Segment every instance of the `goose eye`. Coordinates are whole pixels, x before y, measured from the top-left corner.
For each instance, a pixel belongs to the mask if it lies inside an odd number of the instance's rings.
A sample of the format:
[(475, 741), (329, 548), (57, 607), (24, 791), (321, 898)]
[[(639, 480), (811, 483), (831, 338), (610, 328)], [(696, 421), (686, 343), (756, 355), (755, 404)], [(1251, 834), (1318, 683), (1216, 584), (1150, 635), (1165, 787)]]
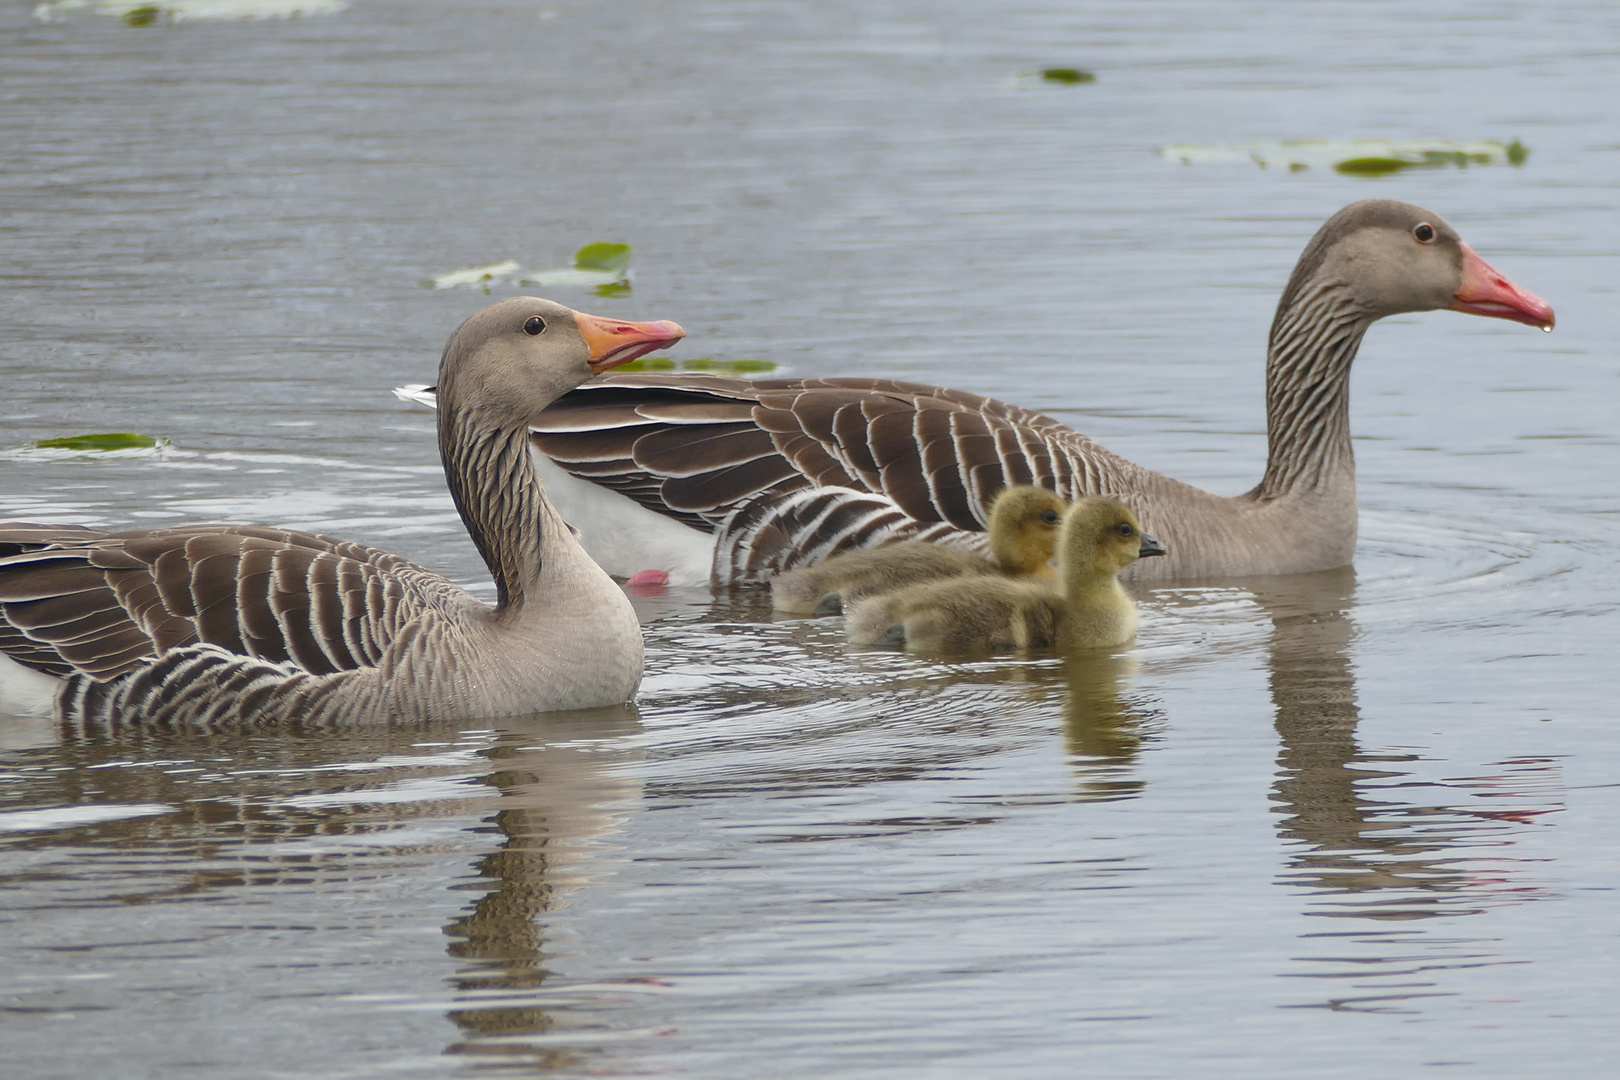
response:
[(531, 316), (524, 324), (523, 328), (526, 333), (532, 336), (540, 335), (546, 328), (546, 323), (540, 316)]
[(1042, 512), (1041, 520), (1048, 524), (1056, 524), (1061, 520), (1059, 515), (1056, 511), (1050, 510)]
[(1434, 228), (1431, 224), (1424, 222), (1415, 226), (1413, 230), (1413, 235), (1416, 240), (1423, 244), (1431, 243), (1435, 238), (1437, 234)]
[(1134, 535), (1134, 529), (1129, 523), (1121, 523), (1116, 528), (1116, 532), (1123, 537), (1128, 537)]

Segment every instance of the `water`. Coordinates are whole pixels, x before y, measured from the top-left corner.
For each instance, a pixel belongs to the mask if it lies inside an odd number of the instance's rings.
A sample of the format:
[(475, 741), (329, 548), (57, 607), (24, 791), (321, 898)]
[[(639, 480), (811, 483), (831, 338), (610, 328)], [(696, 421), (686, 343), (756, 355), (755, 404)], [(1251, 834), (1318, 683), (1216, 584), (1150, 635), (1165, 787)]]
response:
[[(1620, 14), (1605, 4), (1207, 4), (355, 3), (327, 15), (134, 27), (87, 10), (0, 10), (0, 516), (132, 526), (213, 519), (289, 524), (388, 546), (480, 589), (481, 568), (442, 490), (428, 414), (393, 401), (389, 386), (430, 380), (448, 330), (492, 296), (419, 287), (435, 274), (509, 259), (549, 268), (598, 239), (635, 245), (630, 295), (556, 294), (586, 311), (683, 323), (682, 355), (778, 360), (796, 374), (885, 374), (933, 380), (1048, 410), (1136, 460), (1223, 492), (1244, 490), (1262, 470), (1261, 354), (1270, 311), (1299, 249), (1328, 213), (1367, 194), (1407, 198), (1446, 216), (1497, 269), (1557, 306), (1556, 334), (1442, 312), (1391, 320), (1368, 335), (1353, 388), (1364, 533), (1354, 572), (1171, 588), (1146, 596), (1138, 645), (1112, 661), (1006, 657), (956, 665), (845, 649), (834, 621), (773, 621), (755, 593), (642, 596), (650, 670), (637, 706), (510, 726), (65, 742), (43, 721), (0, 722), (0, 1025), (9, 1076), (980, 1075), (1165, 1077), (1611, 1076), (1620, 1053), (1615, 999), (1617, 534), (1616, 317)], [(1528, 163), (1362, 177), (1163, 159), (1161, 146), (1298, 139), (1522, 139)], [(18, 450), (30, 440), (94, 430), (168, 436), (169, 450), (88, 457)], [(1018, 74), (1060, 64), (1098, 72), (1094, 85), (1051, 86)]]

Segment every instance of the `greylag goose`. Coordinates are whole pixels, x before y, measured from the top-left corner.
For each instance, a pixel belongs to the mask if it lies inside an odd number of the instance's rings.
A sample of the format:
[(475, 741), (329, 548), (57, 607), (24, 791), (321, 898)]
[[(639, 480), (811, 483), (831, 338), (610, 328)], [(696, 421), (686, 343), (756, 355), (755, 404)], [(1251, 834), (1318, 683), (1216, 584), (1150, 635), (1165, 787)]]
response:
[(316, 535), (256, 526), (210, 525), (113, 533), (73, 527), (20, 524), (0, 525), (0, 650), (17, 665), (60, 681), (54, 704), (59, 718), (81, 725), (256, 723), (286, 720), (318, 724), (418, 719), (467, 720), (616, 704), (629, 699), (642, 677), (643, 647), (637, 621), (624, 592), (588, 557), (547, 499), (530, 460), (528, 426), (550, 402), (596, 374), (681, 339), (685, 332), (673, 322), (634, 323), (591, 316), (536, 298), (513, 298), (472, 314), (449, 338), (440, 365), (439, 446), (452, 498), (497, 587), (493, 608), (439, 575), (384, 551)]
[(1013, 578), (1050, 575), (1058, 528), (1067, 505), (1051, 491), (1030, 485), (1015, 485), (1000, 492), (991, 504), (987, 534), (990, 559), (943, 544), (904, 542), (840, 553), (819, 564), (785, 572), (770, 581), (774, 610), (792, 614), (838, 614), (844, 606), (869, 595), (894, 591), (902, 587), (947, 578), (1000, 573)]
[(1389, 315), (1445, 308), (1552, 329), (1553, 309), (1493, 271), (1440, 216), (1390, 199), (1351, 204), (1331, 217), (1308, 243), (1283, 292), (1271, 329), (1267, 361), (1268, 462), (1258, 486), (1236, 497), (1217, 496), (1120, 458), (1056, 420), (1000, 401), (934, 386), (867, 378), (749, 380), (692, 374), (619, 374), (565, 396), (534, 425), (533, 440), (557, 467), (545, 474), (559, 504), (584, 531), (587, 547), (615, 574), (662, 567), (676, 583), (710, 579), (720, 584), (761, 580), (843, 550), (903, 539), (981, 541), (991, 498), (1006, 485), (1034, 482), (1071, 500), (1087, 493), (1118, 496), (1170, 547), (1170, 555), (1131, 568), (1134, 580), (1299, 572), (1349, 564), (1358, 522), (1347, 405), (1350, 365), (1370, 324)]
[(855, 644), (893, 643), (914, 651), (946, 653), (986, 652), (1014, 648), (1076, 648), (1116, 646), (1131, 640), (1137, 629), (1137, 611), (1117, 576), (1139, 558), (1165, 555), (1165, 548), (1142, 528), (1136, 516), (1117, 500), (1100, 497), (1086, 497), (1077, 501), (1064, 517), (1058, 547), (1060, 588), (1043, 582), (989, 576), (931, 582), (868, 598), (850, 607), (847, 619), (848, 638)]

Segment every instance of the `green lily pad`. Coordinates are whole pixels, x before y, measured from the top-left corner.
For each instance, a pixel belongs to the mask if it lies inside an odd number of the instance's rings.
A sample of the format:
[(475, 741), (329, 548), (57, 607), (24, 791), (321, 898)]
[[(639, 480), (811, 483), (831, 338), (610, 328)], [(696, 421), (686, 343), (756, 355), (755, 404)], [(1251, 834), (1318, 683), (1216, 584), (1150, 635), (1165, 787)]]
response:
[(1507, 144), (1494, 140), (1459, 142), (1444, 140), (1386, 140), (1364, 139), (1343, 141), (1323, 140), (1296, 140), (1267, 143), (1222, 145), (1174, 144), (1161, 148), (1161, 157), (1184, 164), (1248, 162), (1264, 168), (1274, 166), (1296, 172), (1313, 167), (1331, 168), (1344, 175), (1380, 176), (1415, 168), (1440, 168), (1498, 164), (1523, 165), (1530, 152), (1517, 140)]
[(130, 433), (98, 433), (39, 440), (33, 444), (36, 448), (78, 451), (111, 451), (133, 449), (147, 449), (168, 445), (169, 439)]
[[(628, 290), (629, 264), (632, 250), (630, 244), (599, 242), (585, 245), (576, 253), (571, 268), (527, 272), (517, 279), (520, 285), (555, 286), (574, 286), (600, 289), (604, 286), (624, 285), (624, 291)], [(616, 295), (611, 292), (599, 295)]]
[(1096, 77), (1094, 73), (1070, 67), (1053, 67), (1040, 70), (1040, 75), (1043, 80), (1067, 85), (1072, 85), (1096, 82)]
[(628, 268), (632, 250), (630, 245), (621, 243), (597, 242), (582, 247), (574, 256), (573, 265), (574, 269), (623, 274)]
[(319, 15), (339, 11), (347, 6), (349, 0), (157, 0), (45, 0), (34, 7), (36, 17), (49, 21), (82, 9), (97, 15), (115, 17), (132, 27), (150, 27), (160, 22), (177, 23), (194, 20), (257, 20)]
[(623, 365), (614, 370), (631, 372), (640, 371), (668, 371), (679, 370), (714, 373), (737, 376), (765, 373), (779, 370), (780, 364), (756, 359), (717, 360), (712, 358), (690, 358), (679, 362), (669, 356), (648, 356)]
[(481, 287), (487, 292), (490, 284), (512, 277), (522, 271), (521, 264), (513, 259), (497, 263), (468, 268), (439, 275), (421, 282), (424, 288), (445, 289), (457, 287)]

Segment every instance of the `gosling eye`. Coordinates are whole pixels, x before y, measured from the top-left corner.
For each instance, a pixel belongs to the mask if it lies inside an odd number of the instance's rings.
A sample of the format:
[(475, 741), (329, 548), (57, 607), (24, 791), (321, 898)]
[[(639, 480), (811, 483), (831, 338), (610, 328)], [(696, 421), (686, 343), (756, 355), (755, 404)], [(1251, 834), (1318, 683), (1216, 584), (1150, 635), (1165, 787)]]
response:
[(546, 323), (544, 319), (538, 316), (531, 316), (526, 321), (523, 326), (524, 331), (531, 336), (536, 336), (542, 333), (546, 328)]
[(1436, 231), (1430, 223), (1422, 222), (1415, 226), (1412, 231), (1414, 238), (1419, 242), (1425, 244), (1433, 243), (1437, 235)]
[(1115, 530), (1121, 537), (1129, 537), (1134, 535), (1135, 531), (1129, 523), (1120, 523)]
[(1060, 523), (1060, 516), (1055, 510), (1046, 510), (1041, 514), (1041, 519), (1045, 524), (1054, 525)]

